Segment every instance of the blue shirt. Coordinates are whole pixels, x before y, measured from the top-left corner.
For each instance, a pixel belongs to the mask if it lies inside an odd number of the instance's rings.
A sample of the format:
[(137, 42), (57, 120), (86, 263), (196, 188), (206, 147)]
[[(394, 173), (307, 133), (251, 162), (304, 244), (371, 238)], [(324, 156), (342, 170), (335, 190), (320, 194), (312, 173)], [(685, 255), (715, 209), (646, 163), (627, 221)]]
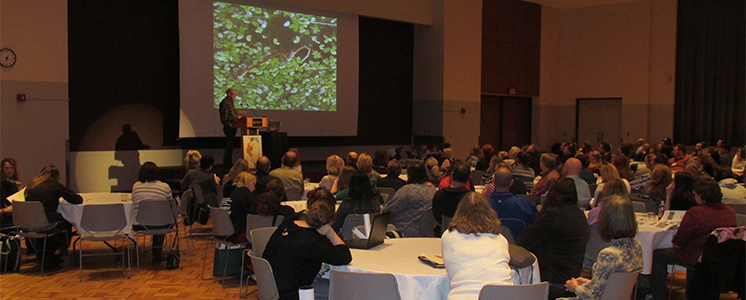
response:
[[(495, 192), (490, 194), (489, 201), (490, 206), (496, 211), (498, 217), (503, 225), (508, 227), (511, 231), (516, 241), (517, 241), (525, 228), (534, 222), (538, 215), (536, 207), (525, 199), (514, 195), (508, 192)], [(508, 219), (516, 219), (518, 220), (506, 220)]]

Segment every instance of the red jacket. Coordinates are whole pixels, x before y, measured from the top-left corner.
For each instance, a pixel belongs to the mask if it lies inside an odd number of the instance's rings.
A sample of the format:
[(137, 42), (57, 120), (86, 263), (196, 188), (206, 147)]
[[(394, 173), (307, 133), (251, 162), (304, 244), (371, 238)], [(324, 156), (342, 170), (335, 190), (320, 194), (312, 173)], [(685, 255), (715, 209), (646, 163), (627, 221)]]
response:
[(703, 203), (688, 210), (680, 223), (679, 228), (672, 240), (673, 247), (681, 259), (683, 260), (687, 267), (695, 267), (699, 258), (703, 251), (704, 246), (711, 232), (717, 228), (726, 227), (735, 227), (737, 223), (735, 213), (731, 207), (723, 203)]

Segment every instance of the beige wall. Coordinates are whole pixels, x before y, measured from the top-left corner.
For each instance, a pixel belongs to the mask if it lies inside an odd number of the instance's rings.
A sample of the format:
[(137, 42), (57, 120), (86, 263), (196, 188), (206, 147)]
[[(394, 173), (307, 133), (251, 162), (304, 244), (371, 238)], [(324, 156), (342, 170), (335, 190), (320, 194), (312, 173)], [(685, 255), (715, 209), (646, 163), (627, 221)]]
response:
[(575, 104), (577, 98), (622, 98), (622, 137), (625, 142), (631, 142), (640, 137), (654, 141), (673, 134), (673, 119), (676, 31), (676, 0), (656, 0), (564, 9), (542, 7), (542, 34), (540, 96), (535, 103), (534, 142), (545, 148), (557, 141), (568, 141), (575, 136)]
[[(61, 182), (65, 183), (65, 152), (68, 135), (68, 93), (67, 2), (51, 0), (0, 0), (0, 47), (13, 49), (17, 56), (17, 63), (12, 68), (0, 68), (0, 157), (14, 157), (18, 161), (22, 181), (25, 183), (47, 164), (55, 164), (62, 172)], [(26, 102), (16, 102), (16, 94), (25, 94), (27, 98)]]

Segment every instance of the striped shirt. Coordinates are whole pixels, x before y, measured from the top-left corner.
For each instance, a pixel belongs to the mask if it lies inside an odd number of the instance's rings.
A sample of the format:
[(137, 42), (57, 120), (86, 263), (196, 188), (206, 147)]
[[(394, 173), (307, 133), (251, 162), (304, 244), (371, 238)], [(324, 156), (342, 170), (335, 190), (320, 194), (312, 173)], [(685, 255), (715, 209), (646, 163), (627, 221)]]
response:
[(133, 224), (137, 224), (137, 214), (139, 202), (146, 200), (173, 200), (172, 192), (170, 186), (163, 182), (157, 180), (152, 182), (136, 182), (133, 186), (132, 192), (133, 212), (132, 211)]

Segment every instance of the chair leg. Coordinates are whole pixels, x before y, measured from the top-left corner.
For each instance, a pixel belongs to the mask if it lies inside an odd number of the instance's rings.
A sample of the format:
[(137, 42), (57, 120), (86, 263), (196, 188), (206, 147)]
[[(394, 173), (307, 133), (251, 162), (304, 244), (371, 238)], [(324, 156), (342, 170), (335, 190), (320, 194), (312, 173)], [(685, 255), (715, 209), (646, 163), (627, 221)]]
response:
[(81, 241), (79, 243), (79, 281), (82, 282), (82, 277), (83, 259), (82, 261), (83, 253), (82, 255), (83, 249), (83, 240), (79, 239), (77, 240)]
[(202, 280), (208, 280), (215, 279), (214, 277), (212, 278), (206, 278), (205, 279), (204, 274), (206, 263), (206, 259), (209, 245), (212, 244), (209, 242), (213, 239), (211, 239), (207, 241), (205, 248), (203, 261), (202, 270), (201, 276)]
[(221, 286), (224, 290), (226, 288), (224, 284), (227, 272), (228, 263), (232, 249), (226, 245), (227, 251), (228, 249), (225, 261), (224, 269), (223, 270), (223, 274), (221, 282)]
[(44, 277), (44, 272), (43, 274), (46, 253), (47, 251), (46, 252), (47, 237), (45, 236), (43, 245), (44, 245), (41, 251), (42, 251), (42, 258), (40, 270), (40, 276)]

